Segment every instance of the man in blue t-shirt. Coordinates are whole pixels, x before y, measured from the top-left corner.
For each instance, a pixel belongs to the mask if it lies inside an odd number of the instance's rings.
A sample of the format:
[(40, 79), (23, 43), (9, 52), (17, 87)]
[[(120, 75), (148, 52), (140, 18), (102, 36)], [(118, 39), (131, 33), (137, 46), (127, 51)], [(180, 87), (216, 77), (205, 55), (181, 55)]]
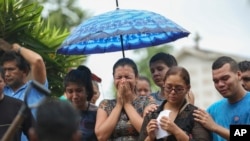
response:
[(195, 120), (201, 123), (204, 127), (213, 132), (212, 137), (213, 135), (213, 141), (225, 141), (230, 139), (230, 133), (229, 131), (230, 125), (245, 124), (250, 124), (250, 93), (245, 90), (241, 84), (241, 74), (237, 62), (231, 58), (226, 56), (222, 56), (217, 59), (212, 65), (212, 74), (214, 85), (217, 90), (224, 98), (216, 102), (209, 107), (207, 111), (199, 109), (194, 112)]
[[(1, 60), (1, 65), (4, 71), (4, 77), (6, 85), (4, 88), (4, 94), (24, 101), (24, 97), (25, 91), (28, 85), (31, 81), (28, 81), (28, 79), (37, 81), (43, 85), (47, 88), (48, 88), (48, 84), (46, 74), (46, 69), (45, 64), (41, 56), (37, 53), (31, 50), (21, 46), (20, 45), (15, 43), (11, 45), (2, 39), (0, 39), (0, 50), (4, 50), (4, 53)], [(33, 88), (30, 92), (28, 100), (30, 100), (27, 102), (39, 101), (45, 96)], [(34, 110), (32, 111), (33, 117), (35, 115)], [(22, 141), (26, 141), (27, 140), (22, 138)]]

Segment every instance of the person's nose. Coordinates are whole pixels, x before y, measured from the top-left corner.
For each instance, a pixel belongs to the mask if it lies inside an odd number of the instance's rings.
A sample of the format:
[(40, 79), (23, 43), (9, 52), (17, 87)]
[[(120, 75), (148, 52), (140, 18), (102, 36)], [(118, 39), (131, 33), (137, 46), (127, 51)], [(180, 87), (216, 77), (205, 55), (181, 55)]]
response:
[(121, 82), (125, 82), (126, 80), (125, 76), (124, 78), (123, 76), (121, 79)]
[(154, 76), (160, 74), (158, 73), (160, 72), (156, 70), (152, 73), (153, 75)]
[(72, 94), (73, 99), (74, 98), (78, 98), (78, 95), (76, 91), (75, 90)]
[(158, 76), (159, 75), (159, 71), (155, 70), (157, 71), (155, 71), (152, 73), (153, 77)]
[(10, 71), (6, 70), (4, 72), (4, 76), (6, 77), (10, 76)]
[(219, 81), (218, 84), (219, 87), (223, 87), (225, 84), (225, 82), (223, 81)]
[(144, 91), (139, 92), (142, 94), (140, 95), (146, 95), (146, 92)]
[(4, 69), (4, 74), (6, 74), (10, 71), (8, 69)]

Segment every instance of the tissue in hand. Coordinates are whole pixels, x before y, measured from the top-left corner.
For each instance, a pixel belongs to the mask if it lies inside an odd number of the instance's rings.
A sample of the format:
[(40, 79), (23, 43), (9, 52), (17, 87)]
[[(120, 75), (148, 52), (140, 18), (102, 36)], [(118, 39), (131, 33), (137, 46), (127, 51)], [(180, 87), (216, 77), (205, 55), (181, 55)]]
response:
[(171, 111), (169, 110), (163, 110), (163, 112), (162, 110), (157, 118), (158, 128), (159, 129), (155, 131), (155, 134), (157, 139), (164, 138), (170, 135), (171, 134), (161, 128), (160, 123), (159, 125), (160, 121), (160, 120), (162, 117), (163, 116), (169, 117), (169, 115)]

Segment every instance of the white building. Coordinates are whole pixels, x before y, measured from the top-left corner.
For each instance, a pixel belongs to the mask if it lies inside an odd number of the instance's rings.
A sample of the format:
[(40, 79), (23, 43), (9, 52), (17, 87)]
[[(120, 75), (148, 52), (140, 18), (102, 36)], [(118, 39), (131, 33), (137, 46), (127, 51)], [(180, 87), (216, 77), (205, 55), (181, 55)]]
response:
[(237, 61), (241, 61), (246, 59), (247, 58), (242, 58), (239, 56), (237, 56), (229, 54), (224, 54), (216, 52), (201, 50), (197, 48), (191, 48), (183, 47), (180, 51), (176, 52), (175, 56), (178, 62), (178, 65), (184, 67), (189, 71), (191, 79), (191, 89), (193, 92), (195, 96), (195, 105), (201, 108), (206, 109), (209, 105), (218, 100), (221, 98), (220, 94), (218, 93), (214, 87), (214, 85), (212, 79), (212, 71), (211, 67), (214, 60), (219, 57), (222, 56), (229, 56), (233, 58)]

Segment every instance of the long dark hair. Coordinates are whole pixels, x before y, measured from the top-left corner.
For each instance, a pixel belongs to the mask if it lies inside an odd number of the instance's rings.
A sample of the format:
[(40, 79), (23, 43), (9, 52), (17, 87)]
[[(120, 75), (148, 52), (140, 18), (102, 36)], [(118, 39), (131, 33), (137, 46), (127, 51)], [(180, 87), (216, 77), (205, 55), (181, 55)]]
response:
[(94, 93), (93, 88), (91, 76), (91, 72), (86, 66), (82, 66), (75, 69), (74, 69), (69, 72), (68, 73), (65, 77), (64, 80), (63, 84), (64, 86), (64, 92), (65, 90), (67, 85), (71, 82), (75, 83), (81, 86), (84, 86), (86, 90), (87, 97), (87, 101), (90, 101), (93, 96)]

